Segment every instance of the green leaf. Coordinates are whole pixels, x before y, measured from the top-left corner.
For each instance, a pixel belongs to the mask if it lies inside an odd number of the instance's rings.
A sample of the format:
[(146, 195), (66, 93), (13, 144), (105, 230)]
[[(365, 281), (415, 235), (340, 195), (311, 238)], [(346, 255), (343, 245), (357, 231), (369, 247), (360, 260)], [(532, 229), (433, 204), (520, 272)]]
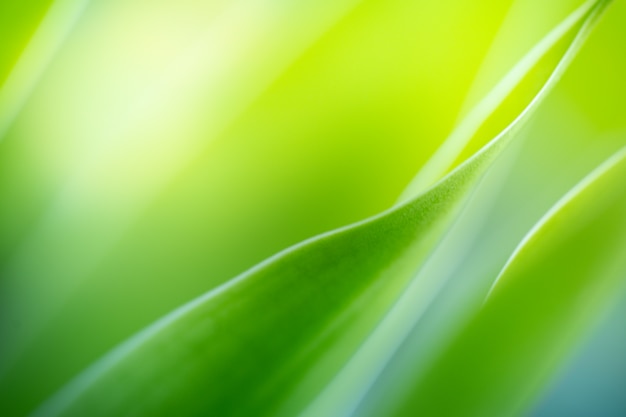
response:
[(0, 4), (0, 36), (3, 40), (3, 46), (0, 51), (0, 86), (4, 84), (15, 63), (31, 37), (37, 26), (37, 24), (42, 18), (50, 4), (52, 0), (37, 0), (26, 3), (24, 2), (15, 2), (5, 1)]
[[(452, 9), (443, 3), (394, 1), (314, 0), (287, 2), (280, 0), (191, 0), (125, 1), (55, 0), (67, 13), (53, 25), (58, 32), (45, 34), (39, 64), (54, 56), (49, 66), (19, 66), (28, 70), (17, 75), (19, 96), (28, 98), (23, 107), (13, 99), (1, 119), (21, 108), (0, 149), (0, 201), (0, 231), (1, 282), (0, 323), (4, 351), (0, 358), (0, 393), (14, 409), (5, 412), (10, 415), (24, 415), (107, 351), (171, 310), (221, 284), (281, 250), (310, 237), (368, 217), (389, 207), (416, 169), (445, 136), (466, 89), (508, 5), (508, 1), (478, 0), (490, 13), (482, 13), (475, 0), (466, 0)], [(434, 49), (429, 40), (451, 30), (462, 33), (472, 30), (476, 34), (453, 59), (463, 61), (463, 69), (450, 65), (450, 57), (438, 48), (452, 49), (458, 39), (445, 36)], [(63, 39), (82, 4), (85, 9), (55, 55), (57, 40)]]
[[(465, 91), (508, 2), (479, 0), (491, 13), (480, 13), (472, 0), (452, 9), (443, 4), (396, 1), (327, 1), (225, 0), (202, 2), (191, 0), (153, 2), (58, 0), (69, 13), (57, 22), (62, 33), (82, 3), (88, 3), (78, 22), (46, 72), (38, 68), (16, 77), (38, 85), (2, 144), (0, 155), (0, 199), (12, 203), (0, 205), (0, 251), (3, 257), (3, 294), (12, 302), (1, 305), (0, 321), (20, 322), (20, 326), (7, 326), (8, 353), (0, 359), (0, 369), (12, 368), (0, 384), (0, 391), (26, 391), (47, 396), (64, 382), (120, 342), (179, 305), (206, 292), (279, 251), (312, 236), (371, 216), (389, 207), (417, 168), (446, 134)], [(433, 49), (429, 39), (443, 32), (469, 30), (481, 22), (471, 47), (464, 43), (462, 70), (449, 65), (450, 56), (439, 53), (457, 40), (445, 38)], [(69, 344), (67, 334), (87, 334), (95, 323), (109, 320), (111, 303), (124, 319)], [(59, 352), (52, 370), (44, 345)], [(42, 367), (47, 369), (35, 388), (29, 381)], [(44, 74), (38, 84), (26, 74)], [(237, 41), (223, 48), (223, 39)], [(56, 36), (43, 37), (51, 44)]]
[[(312, 236), (371, 216), (389, 207), (412, 176), (449, 132), (462, 100), (512, 0), (465, 0), (456, 3), (374, 0), (362, 1), (198, 0), (114, 1), (56, 0), (68, 7), (57, 28), (62, 35), (82, 2), (87, 7), (47, 69), (29, 72), (43, 75), (0, 148), (0, 200), (11, 202), (0, 206), (0, 250), (3, 260), (0, 321), (7, 352), (0, 357), (0, 392), (15, 409), (5, 413), (23, 415), (112, 348), (178, 306), (223, 283), (279, 251)], [(582, 0), (558, 0), (556, 16), (521, 31), (528, 45), (513, 50), (514, 61)], [(56, 35), (43, 38), (54, 48)]]
[[(517, 131), (558, 78), (576, 52), (607, 2), (588, 2), (567, 22), (570, 27), (582, 22), (565, 53), (556, 66), (543, 62), (553, 71), (537, 95), (504, 131), (432, 188), (408, 202), (363, 222), (314, 238), (279, 254), (225, 285), (176, 311), (119, 348), (70, 385), (39, 411), (43, 415), (111, 415), (135, 413), (236, 415), (260, 415), (280, 411), (293, 414), (313, 399), (358, 348), (398, 297), (456, 216), (468, 194), (496, 156), (515, 136)], [(299, 399), (292, 408), (280, 409), (292, 394)], [(552, 51), (549, 42), (543, 52)], [(568, 34), (568, 30), (561, 30), (560, 37)], [(295, 386), (305, 379), (306, 386)], [(363, 388), (357, 382), (357, 393)]]
[(626, 274), (626, 259), (621, 255), (626, 241), (626, 191), (626, 147), (591, 174), (561, 200), (528, 235), (513, 255), (496, 281), (484, 306), (434, 363), (423, 377), (413, 383), (410, 396), (397, 411), (398, 415), (480, 416), (489, 415), (505, 416), (518, 414), (528, 407), (572, 348), (599, 318), (623, 285)]

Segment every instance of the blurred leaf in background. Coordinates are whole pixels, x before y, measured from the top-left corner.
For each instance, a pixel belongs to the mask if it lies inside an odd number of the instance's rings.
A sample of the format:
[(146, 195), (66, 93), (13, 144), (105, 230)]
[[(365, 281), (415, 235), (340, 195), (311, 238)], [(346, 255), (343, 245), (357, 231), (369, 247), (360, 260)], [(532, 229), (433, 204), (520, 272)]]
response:
[[(522, 274), (520, 290), (509, 290), (504, 313), (482, 301), (514, 250), (545, 213), (584, 178), (605, 177), (594, 170), (626, 144), (626, 54), (626, 5), (616, 0), (574, 58), (608, 1), (466, 0), (452, 2), (357, 0), (284, 2), (276, 0), (146, 1), (55, 0), (49, 3), (6, 0), (0, 7), (0, 135), (0, 409), (7, 415), (70, 413), (77, 415), (393, 415), (507, 415), (527, 412), (550, 378), (611, 304), (607, 294), (586, 310), (567, 311), (571, 297), (593, 298), (588, 286), (611, 275), (601, 268), (582, 277), (577, 292), (567, 291), (569, 256), (599, 266), (623, 260), (623, 197), (626, 180), (617, 174), (610, 186), (593, 186), (576, 200), (583, 213), (614, 206), (596, 231), (593, 214), (542, 223), (561, 222), (555, 243), (539, 237), (539, 273)], [(539, 323), (519, 312), (532, 308), (531, 288), (540, 276), (562, 289), (546, 293), (534, 313), (548, 315), (577, 331), (554, 355)], [(489, 314), (523, 321), (515, 335), (521, 347), (489, 372), (490, 347), (471, 342), (482, 334), (499, 334)], [(539, 415), (559, 415), (577, 395), (570, 379), (587, 375), (574, 372), (537, 408)], [(549, 365), (538, 384), (514, 379), (527, 356)], [(466, 377), (476, 382), (473, 406), (455, 400)], [(517, 396), (499, 395), (493, 379), (518, 381)], [(586, 228), (595, 230), (594, 239), (571, 238), (580, 256), (559, 240)], [(618, 396), (608, 397), (601, 415), (618, 415), (625, 410)], [(273, 254), (325, 232), (327, 237), (314, 238), (233, 279)], [(617, 295), (625, 274), (620, 270), (611, 289)], [(142, 333), (99, 361), (110, 350), (143, 329)], [(615, 199), (592, 198), (597, 187)], [(155, 326), (149, 324), (178, 308)]]

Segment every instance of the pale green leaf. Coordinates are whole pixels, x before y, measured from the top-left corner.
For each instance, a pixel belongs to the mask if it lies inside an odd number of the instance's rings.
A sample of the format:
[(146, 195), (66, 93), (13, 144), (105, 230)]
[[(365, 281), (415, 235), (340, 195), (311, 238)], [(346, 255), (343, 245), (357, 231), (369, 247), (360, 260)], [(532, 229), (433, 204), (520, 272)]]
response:
[(111, 415), (127, 413), (193, 415), (199, 413), (246, 415), (276, 412), (295, 387), (295, 383), (307, 376), (309, 385), (299, 392), (300, 407), (312, 399), (352, 354), (394, 302), (455, 217), (468, 193), (503, 147), (514, 138), (519, 128), (558, 78), (578, 49), (606, 2), (590, 2), (569, 21), (571, 25), (582, 22), (569, 47), (556, 66), (547, 64), (553, 71), (545, 85), (522, 112), (505, 130), (436, 185), (415, 199), (363, 222), (312, 239), (281, 253), (225, 285), (176, 311), (115, 351), (70, 385), (40, 411), (44, 415)]
[(591, 174), (561, 200), (529, 234), (512, 256), (497, 280), (484, 306), (433, 364), (424, 376), (415, 381), (410, 395), (397, 410), (398, 415), (479, 416), (490, 415), (509, 416), (525, 410), (575, 343), (585, 334), (611, 302), (626, 277), (626, 259), (621, 254), (626, 241), (626, 192), (626, 149), (623, 149)]

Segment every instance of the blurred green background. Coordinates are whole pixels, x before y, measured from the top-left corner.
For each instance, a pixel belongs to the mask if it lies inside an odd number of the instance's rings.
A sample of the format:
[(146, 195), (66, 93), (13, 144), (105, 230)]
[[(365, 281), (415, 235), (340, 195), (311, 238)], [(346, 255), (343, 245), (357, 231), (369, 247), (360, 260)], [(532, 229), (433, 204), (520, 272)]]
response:
[[(580, 4), (579, 0), (461, 0), (453, 2), (394, 0), (176, 0), (70, 0), (36, 1), (2, 0), (0, 8), (0, 415), (25, 415), (105, 353), (168, 312), (224, 282), (284, 248), (318, 234), (365, 218), (390, 207), (459, 121), (530, 48)], [(616, 0), (562, 80), (532, 120), (523, 145), (508, 148), (475, 193), (453, 232), (448, 235), (429, 267), (450, 278), (429, 318), (441, 326), (473, 304), (529, 229), (571, 187), (626, 142), (626, 3)], [(624, 302), (608, 312), (604, 323), (574, 357), (533, 413), (538, 416), (617, 416), (626, 414)], [(516, 105), (525, 105), (528, 98), (521, 94)]]

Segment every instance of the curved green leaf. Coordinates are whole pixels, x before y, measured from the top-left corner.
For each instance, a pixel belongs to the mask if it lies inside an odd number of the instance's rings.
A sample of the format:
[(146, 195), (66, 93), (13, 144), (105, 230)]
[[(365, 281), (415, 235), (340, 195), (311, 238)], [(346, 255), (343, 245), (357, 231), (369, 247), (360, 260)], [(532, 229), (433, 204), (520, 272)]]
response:
[[(431, 2), (328, 0), (288, 2), (280, 0), (208, 0), (107, 1), (55, 0), (68, 12), (46, 36), (38, 69), (27, 65), (13, 97), (29, 97), (0, 147), (0, 269), (0, 324), (3, 353), (0, 357), (0, 407), (6, 415), (22, 416), (115, 346), (171, 310), (221, 284), (277, 252), (312, 236), (371, 216), (389, 207), (415, 170), (447, 132), (462, 95), (507, 6), (508, 1), (477, 0), (491, 11), (482, 15), (475, 0), (465, 0), (453, 8)], [(432, 48), (430, 38), (449, 31), (447, 24), (462, 34), (477, 24), (481, 23), (471, 47), (464, 43), (462, 70), (448, 65), (449, 57)], [(76, 14), (81, 3), (87, 6), (57, 55), (53, 53)], [(0, 119), (19, 108), (19, 100), (10, 100)], [(437, 46), (450, 49), (457, 40), (445, 38)], [(37, 84), (31, 95), (25, 90)], [(47, 58), (55, 55), (46, 70)]]
[[(7, 353), (0, 357), (0, 390), (10, 398), (25, 392), (35, 405), (108, 350), (179, 305), (223, 283), (279, 251), (312, 236), (371, 216), (387, 208), (420, 164), (445, 135), (464, 92), (508, 1), (478, 0), (491, 13), (482, 16), (475, 0), (465, 0), (455, 8), (429, 2), (373, 1), (180, 0), (138, 1), (91, 1), (9, 132), (0, 152), (0, 200), (12, 202), (0, 205), (1, 296), (11, 301), (0, 303), (0, 320)], [(462, 70), (448, 65), (449, 58), (430, 46), (430, 37), (447, 30), (440, 21), (463, 33), (481, 22), (471, 49), (464, 45)], [(91, 333), (94, 323), (107, 322), (111, 313), (125, 318)], [(49, 366), (48, 349), (58, 351), (54, 366)], [(445, 38), (437, 45), (444, 48), (455, 40)], [(85, 3), (81, 0), (56, 0), (65, 4)], [(29, 382), (35, 374), (41, 379), (35, 387)], [(85, 336), (69, 341), (73, 332)], [(236, 41), (222, 48), (224, 39)]]
[[(413, 200), (365, 221), (310, 240), (281, 253), (227, 284), (176, 311), (115, 351), (73, 383), (39, 411), (40, 415), (114, 415), (130, 413), (192, 415), (200, 414), (231, 415), (260, 415), (277, 411), (294, 389), (294, 384), (307, 376), (308, 385), (297, 393), (303, 403), (310, 401), (353, 353), (406, 286), (416, 270), (442, 235), (476, 182), (501, 150), (512, 138), (570, 61), (598, 15), (607, 2), (589, 2), (571, 23), (581, 20), (583, 24), (543, 88), (522, 113), (501, 134), (432, 188)], [(358, 311), (367, 305), (366, 314)]]
[(484, 306), (435, 362), (425, 375), (415, 382), (409, 398), (397, 411), (397, 415), (481, 416), (490, 415), (506, 416), (520, 414), (538, 393), (577, 340), (597, 321), (605, 306), (609, 305), (619, 286), (623, 286), (626, 275), (626, 259), (621, 255), (626, 241), (626, 147), (585, 179), (558, 203), (527, 236), (513, 255), (495, 283)]

